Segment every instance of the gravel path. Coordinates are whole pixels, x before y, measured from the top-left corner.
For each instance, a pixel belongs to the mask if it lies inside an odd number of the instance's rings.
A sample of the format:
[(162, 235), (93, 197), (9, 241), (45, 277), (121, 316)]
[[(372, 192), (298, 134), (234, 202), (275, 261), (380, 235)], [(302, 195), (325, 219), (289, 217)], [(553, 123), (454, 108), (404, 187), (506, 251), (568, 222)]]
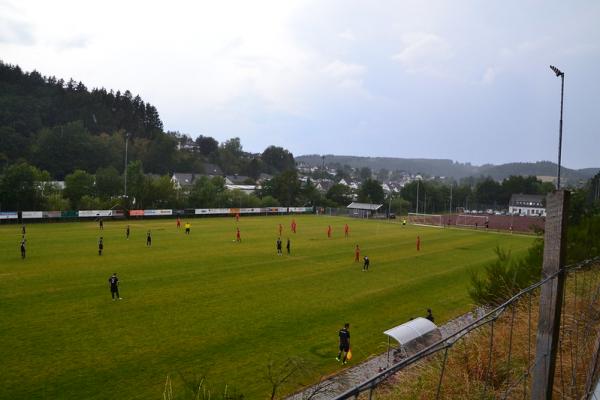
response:
[[(329, 400), (346, 391), (369, 379), (388, 367), (388, 356), (386, 351), (385, 353), (375, 356), (355, 366), (342, 370), (337, 374), (327, 378), (316, 384), (290, 396), (285, 400)], [(443, 325), (438, 327), (439, 332), (442, 338), (446, 338), (457, 331), (475, 320), (480, 314), (481, 310), (476, 310), (477, 315), (471, 311), (452, 320)], [(406, 355), (410, 355), (414, 352), (408, 351)], [(391, 351), (390, 358), (393, 358)], [(393, 359), (389, 360), (393, 363)]]

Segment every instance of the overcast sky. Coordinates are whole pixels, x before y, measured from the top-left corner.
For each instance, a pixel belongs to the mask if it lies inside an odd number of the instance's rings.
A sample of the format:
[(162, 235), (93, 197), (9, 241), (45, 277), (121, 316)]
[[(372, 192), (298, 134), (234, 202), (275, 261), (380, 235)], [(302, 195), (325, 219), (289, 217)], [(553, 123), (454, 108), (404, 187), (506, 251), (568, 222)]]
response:
[(258, 0), (226, 1), (63, 1), (0, 0), (0, 59), (46, 75), (82, 80), (89, 87), (128, 90), (157, 106), (166, 129), (189, 134), (214, 136), (219, 142), (238, 135), (246, 151), (259, 152), (272, 143), (287, 148), (296, 155), (317, 153), (418, 158), (446, 158), (474, 164), (548, 160), (556, 161), (560, 104), (560, 80), (548, 68), (551, 63), (566, 71), (563, 154), (563, 165), (573, 168), (600, 167), (600, 1), (363, 1), (343, 0), (323, 1)]

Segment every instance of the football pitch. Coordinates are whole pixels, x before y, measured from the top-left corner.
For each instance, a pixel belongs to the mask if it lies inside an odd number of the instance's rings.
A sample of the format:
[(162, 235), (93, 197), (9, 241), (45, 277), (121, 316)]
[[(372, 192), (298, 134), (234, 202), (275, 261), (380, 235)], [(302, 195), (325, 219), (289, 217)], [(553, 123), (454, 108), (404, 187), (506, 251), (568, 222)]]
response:
[[(343, 368), (335, 359), (337, 352), (337, 331), (349, 321), (353, 355), (351, 366), (387, 348), (382, 331), (432, 310), (439, 324), (472, 308), (467, 293), (470, 269), (479, 269), (495, 257), (493, 250), (498, 245), (518, 256), (530, 246), (533, 237), (468, 230), (407, 226), (394, 222), (310, 215), (259, 217), (191, 219), (191, 235), (176, 227), (175, 220), (106, 221), (101, 232), (96, 222), (27, 224), (27, 259), (21, 260), (19, 249), (21, 230), (19, 225), (0, 225), (0, 399), (161, 399), (167, 375), (172, 378), (175, 393), (183, 393), (183, 379), (197, 383), (202, 376), (212, 392), (222, 393), (226, 384), (251, 399), (269, 398), (271, 389), (267, 376), (269, 363), (278, 369), (289, 359), (301, 361), (304, 368), (281, 388), (280, 394), (289, 393)], [(107, 279), (114, 271), (119, 275), (121, 301), (112, 301)], [(362, 272), (362, 263), (353, 262), (355, 244), (371, 259), (369, 272)], [(280, 223), (283, 227), (283, 256), (277, 256), (276, 245)], [(104, 254), (98, 257), (98, 237), (104, 237)], [(146, 230), (152, 230), (152, 247), (146, 247)], [(297, 223), (297, 234), (289, 232), (293, 217)], [(235, 242), (236, 226), (240, 228), (242, 243)], [(125, 226), (131, 225), (131, 239), (125, 240)], [(291, 255), (286, 255), (286, 238), (291, 240)], [(421, 251), (416, 251), (416, 235), (421, 236)], [(349, 238), (344, 237), (344, 223), (350, 226)], [(333, 228), (332, 238), (327, 237), (328, 224)]]

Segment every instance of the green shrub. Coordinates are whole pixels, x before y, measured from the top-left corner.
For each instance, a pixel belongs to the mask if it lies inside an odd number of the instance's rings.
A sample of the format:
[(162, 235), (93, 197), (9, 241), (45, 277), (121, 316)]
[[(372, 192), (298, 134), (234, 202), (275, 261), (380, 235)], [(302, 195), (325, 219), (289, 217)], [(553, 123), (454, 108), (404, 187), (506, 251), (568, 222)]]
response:
[(543, 256), (543, 241), (540, 237), (534, 243), (524, 258), (520, 259), (514, 259), (511, 255), (510, 251), (506, 251), (498, 246), (494, 249), (497, 259), (485, 267), (483, 274), (480, 274), (475, 271), (470, 271), (470, 282), (471, 286), (468, 291), (471, 298), (476, 304), (483, 305), (498, 305), (521, 290), (529, 286), (540, 279)]

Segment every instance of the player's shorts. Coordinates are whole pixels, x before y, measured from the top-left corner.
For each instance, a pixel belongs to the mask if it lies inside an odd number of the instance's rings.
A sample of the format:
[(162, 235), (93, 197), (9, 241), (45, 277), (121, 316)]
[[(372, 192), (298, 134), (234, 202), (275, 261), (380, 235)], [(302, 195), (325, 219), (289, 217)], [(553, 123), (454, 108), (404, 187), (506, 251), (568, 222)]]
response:
[(341, 351), (348, 352), (350, 348), (349, 344), (340, 344), (339, 346), (339, 350)]
[(118, 292), (118, 287), (114, 286), (116, 287), (112, 287), (111, 285), (111, 293), (115, 293)]

